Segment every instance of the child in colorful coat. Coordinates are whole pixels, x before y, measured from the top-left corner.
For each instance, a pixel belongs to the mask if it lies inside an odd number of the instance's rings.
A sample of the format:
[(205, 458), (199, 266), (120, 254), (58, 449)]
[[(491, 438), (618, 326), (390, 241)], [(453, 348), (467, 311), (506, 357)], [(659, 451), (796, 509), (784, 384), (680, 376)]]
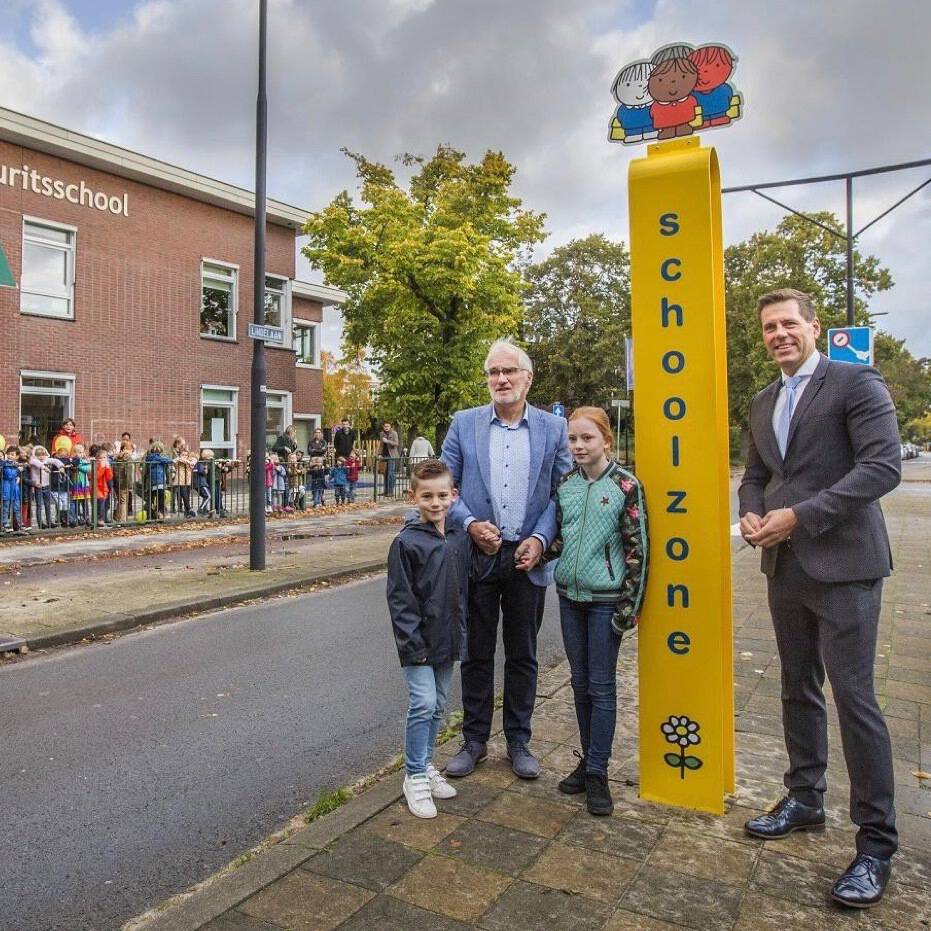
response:
[(648, 537), (643, 489), (633, 474), (608, 457), (614, 441), (607, 415), (600, 408), (581, 407), (572, 414), (568, 427), (569, 448), (577, 465), (561, 479), (555, 493), (558, 531), (546, 558), (560, 557), (555, 572), (563, 638), (570, 669), (582, 751), (579, 764), (557, 787), (566, 794), (586, 792), (588, 810), (595, 815), (609, 815), (614, 809), (607, 781), (607, 770), (616, 724), (616, 665), (622, 633), (636, 624), (642, 607), (648, 564)]

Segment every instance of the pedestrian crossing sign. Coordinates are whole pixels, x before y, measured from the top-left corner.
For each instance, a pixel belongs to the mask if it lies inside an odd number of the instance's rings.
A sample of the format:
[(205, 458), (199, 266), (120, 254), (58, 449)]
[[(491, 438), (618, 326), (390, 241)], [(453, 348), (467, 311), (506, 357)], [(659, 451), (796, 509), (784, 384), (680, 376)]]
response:
[(873, 365), (873, 329), (868, 326), (857, 326), (853, 327), (828, 329), (828, 356), (830, 360), (855, 364)]

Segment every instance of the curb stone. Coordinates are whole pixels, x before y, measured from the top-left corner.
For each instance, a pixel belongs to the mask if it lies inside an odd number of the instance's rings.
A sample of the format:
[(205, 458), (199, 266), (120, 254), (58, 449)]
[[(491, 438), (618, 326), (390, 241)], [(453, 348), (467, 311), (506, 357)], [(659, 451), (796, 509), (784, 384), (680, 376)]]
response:
[(209, 612), (232, 606), (244, 601), (270, 597), (289, 591), (302, 589), (323, 581), (347, 580), (359, 574), (384, 571), (386, 564), (386, 557), (358, 565), (331, 570), (318, 571), (295, 578), (256, 585), (248, 589), (206, 598), (191, 598), (131, 614), (111, 614), (96, 622), (60, 629), (50, 633), (30, 636), (5, 649), (14, 649), (26, 644), (31, 651), (77, 643), (81, 640), (130, 629), (190, 614)]

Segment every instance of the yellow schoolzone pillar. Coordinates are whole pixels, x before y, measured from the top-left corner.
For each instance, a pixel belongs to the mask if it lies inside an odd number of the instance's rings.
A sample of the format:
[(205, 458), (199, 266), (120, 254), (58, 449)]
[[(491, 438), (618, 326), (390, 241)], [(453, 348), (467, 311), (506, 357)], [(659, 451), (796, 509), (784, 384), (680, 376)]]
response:
[(650, 574), (639, 634), (640, 715), (640, 794), (645, 799), (716, 813), (724, 811), (724, 794), (734, 791), (733, 658), (731, 587), (727, 386), (720, 178), (715, 149), (702, 147), (695, 136), (648, 146), (648, 155), (629, 164), (629, 189), (637, 474), (645, 485), (650, 519)]

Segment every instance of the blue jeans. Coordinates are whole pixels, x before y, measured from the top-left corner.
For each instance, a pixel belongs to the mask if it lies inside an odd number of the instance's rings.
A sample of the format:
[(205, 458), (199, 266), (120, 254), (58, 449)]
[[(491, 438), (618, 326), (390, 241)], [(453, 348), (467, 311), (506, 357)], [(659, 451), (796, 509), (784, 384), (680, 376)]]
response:
[(409, 688), (409, 705), (406, 718), (405, 739), (405, 761), (407, 775), (425, 775), (427, 765), (432, 762), (434, 748), (447, 704), (454, 663), (449, 662), (438, 666), (422, 665), (401, 667)]
[(564, 644), (571, 671), (571, 685), (573, 690), (581, 743), (588, 773), (606, 774), (614, 737), (617, 705), (616, 670), (620, 639), (611, 627), (611, 619), (616, 609), (615, 603), (585, 603), (572, 601), (560, 594), (559, 598), (561, 624)]
[(397, 459), (389, 458), (385, 460), (385, 467), (383, 491), (384, 496), (393, 496), (395, 489), (395, 474)]

